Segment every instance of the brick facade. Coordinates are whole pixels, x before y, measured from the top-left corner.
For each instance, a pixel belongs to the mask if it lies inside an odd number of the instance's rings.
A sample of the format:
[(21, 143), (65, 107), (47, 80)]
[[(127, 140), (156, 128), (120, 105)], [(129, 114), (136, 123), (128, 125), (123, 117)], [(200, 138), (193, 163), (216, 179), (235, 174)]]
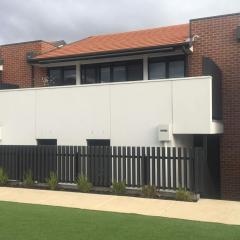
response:
[(201, 19), (192, 20), (190, 26), (191, 36), (198, 35), (193, 45), (194, 52), (189, 58), (189, 76), (198, 76), (202, 75), (202, 60), (203, 56), (211, 58), (221, 69), (223, 76), (222, 92), (223, 96), (223, 111), (224, 133), (220, 141), (220, 154), (221, 194), (223, 199), (240, 199), (240, 42), (237, 41), (236, 36), (236, 32), (237, 26), (240, 26), (240, 14), (232, 14), (223, 16)]
[(33, 42), (28, 42), (24, 43), (12, 44), (0, 46), (0, 57), (4, 62), (3, 71), (1, 74), (1, 82), (15, 84), (20, 86), (18, 87), (29, 87), (33, 86), (33, 81), (35, 82), (34, 86), (38, 85), (41, 86), (42, 81), (42, 77), (47, 75), (46, 69), (42, 68), (34, 67), (32, 70), (32, 66), (27, 62), (27, 54), (33, 51), (34, 52), (39, 54), (53, 49), (56, 47), (51, 44), (43, 41), (35, 41)]

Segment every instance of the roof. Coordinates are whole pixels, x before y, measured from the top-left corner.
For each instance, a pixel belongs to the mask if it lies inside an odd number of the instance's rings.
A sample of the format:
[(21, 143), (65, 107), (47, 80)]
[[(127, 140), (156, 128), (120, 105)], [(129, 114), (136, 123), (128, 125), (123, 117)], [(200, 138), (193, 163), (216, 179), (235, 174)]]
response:
[(60, 43), (63, 44), (63, 43), (66, 44), (64, 40), (56, 41), (51, 42), (42, 40), (33, 40), (33, 41), (17, 42), (11, 43), (0, 45), (0, 47), (10, 46), (15, 45), (22, 45), (36, 43), (46, 43), (51, 45), (57, 47), (58, 42), (60, 45)]
[(58, 40), (56, 41), (52, 41), (51, 44), (56, 47), (61, 47), (67, 44), (66, 43), (64, 40)]
[(189, 35), (189, 24), (182, 24), (178, 25), (156, 28), (136, 31), (103, 35), (93, 36), (66, 45), (61, 48), (53, 50), (35, 57), (36, 61), (38, 59), (60, 58), (101, 53), (104, 52), (112, 52), (125, 51), (135, 49), (149, 48), (154, 47), (174, 45), (185, 43)]

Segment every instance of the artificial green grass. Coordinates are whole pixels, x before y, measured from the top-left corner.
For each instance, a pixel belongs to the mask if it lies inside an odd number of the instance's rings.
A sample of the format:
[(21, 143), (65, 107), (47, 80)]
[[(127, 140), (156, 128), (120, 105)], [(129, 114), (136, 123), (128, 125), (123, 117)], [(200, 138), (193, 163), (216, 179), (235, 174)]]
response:
[(228, 225), (180, 220), (156, 217), (152, 217), (130, 214), (122, 214), (106, 212), (81, 210), (77, 209), (36, 205), (0, 202), (0, 240), (82, 240), (121, 240), (151, 240), (155, 239), (174, 240), (198, 240), (202, 239), (207, 240), (220, 240), (224, 239), (229, 240), (240, 240), (240, 227)]

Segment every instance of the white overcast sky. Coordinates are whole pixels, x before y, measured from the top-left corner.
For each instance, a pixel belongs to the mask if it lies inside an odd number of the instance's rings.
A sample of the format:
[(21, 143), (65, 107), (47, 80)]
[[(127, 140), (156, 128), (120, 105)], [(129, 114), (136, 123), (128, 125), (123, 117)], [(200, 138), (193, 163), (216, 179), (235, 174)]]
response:
[(36, 40), (58, 40), (63, 39), (69, 42), (77, 40), (92, 35), (114, 32), (126, 31), (145, 28), (162, 26), (183, 23), (187, 23), (189, 19), (217, 15), (240, 12), (240, 0), (0, 0), (0, 44)]

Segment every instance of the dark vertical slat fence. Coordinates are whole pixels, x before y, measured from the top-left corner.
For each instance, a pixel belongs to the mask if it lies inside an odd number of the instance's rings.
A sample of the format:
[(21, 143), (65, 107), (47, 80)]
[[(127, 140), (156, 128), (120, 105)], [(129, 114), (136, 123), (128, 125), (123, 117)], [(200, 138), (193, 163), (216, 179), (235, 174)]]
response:
[(121, 169), (122, 171), (121, 166), (121, 162), (122, 158), (121, 151), (121, 147), (118, 147), (117, 150), (118, 154), (116, 155), (118, 156), (117, 159), (117, 173), (118, 171), (117, 178), (118, 182), (122, 181), (121, 180), (122, 173)]
[(182, 186), (182, 152), (181, 148), (178, 148), (178, 155), (177, 159), (178, 165), (178, 188), (182, 188), (183, 184)]
[(126, 182), (126, 147), (123, 147), (122, 149), (122, 153), (123, 167), (123, 182), (127, 183)]
[(156, 171), (155, 166), (155, 159), (156, 161), (155, 154), (155, 147), (152, 147), (152, 175), (151, 173), (152, 179), (152, 185), (157, 186), (156, 182), (155, 181), (155, 169)]
[(173, 156), (172, 154), (173, 158), (173, 169), (172, 167), (173, 175), (173, 190), (176, 190), (177, 183), (176, 179), (177, 181), (176, 174), (177, 176), (176, 167), (176, 148), (175, 147), (171, 150), (173, 150)]
[(172, 171), (171, 164), (171, 149), (169, 146), (167, 149), (167, 180), (168, 178), (167, 183), (167, 187), (168, 189), (172, 189), (171, 182), (172, 176), (171, 169)]
[(127, 165), (126, 163), (127, 167), (127, 185), (130, 186), (131, 186), (131, 148), (129, 147), (127, 147)]
[(113, 181), (123, 181), (129, 187), (140, 187), (144, 185), (150, 184), (155, 186), (159, 189), (168, 189), (175, 190), (179, 188), (185, 188), (195, 192), (199, 192), (201, 180), (201, 163), (204, 157), (203, 149), (199, 148), (191, 149), (182, 148), (148, 147), (100, 147), (92, 146), (90, 147), (82, 146), (9, 146), (0, 145), (0, 167), (4, 168), (11, 180), (23, 181), (25, 175), (28, 171), (32, 171), (33, 180), (39, 182), (45, 182), (51, 172), (55, 172), (60, 182), (67, 183), (74, 183), (79, 175), (85, 175), (94, 186), (101, 186), (110, 187)]
[(139, 185), (145, 185), (147, 184), (146, 177), (145, 164), (146, 166), (145, 152), (145, 148), (143, 147), (142, 147), (141, 151), (142, 150), (141, 165), (141, 174), (142, 178), (141, 179), (141, 184)]
[(162, 189), (166, 189), (166, 161), (165, 152), (165, 148), (162, 148)]
[(135, 147), (132, 147), (132, 175), (131, 173), (132, 177), (132, 186), (135, 187), (136, 185), (136, 158), (135, 151)]
[(56, 163), (56, 159), (57, 147), (49, 146), (14, 146), (0, 146), (0, 165), (6, 172), (11, 180), (16, 180), (23, 181), (23, 180), (27, 173), (31, 172), (34, 181), (43, 182), (49, 177), (49, 173), (57, 169)]
[(160, 169), (161, 165), (161, 161), (160, 152), (160, 148), (157, 148), (157, 155), (156, 159), (157, 163), (156, 161), (157, 176), (157, 185), (156, 183), (157, 188), (160, 188), (161, 186), (161, 175), (162, 177), (161, 171), (161, 167)]
[(114, 145), (113, 150), (113, 161), (112, 159), (113, 163), (113, 181), (117, 181), (117, 156), (116, 158), (117, 154), (117, 149)]
[(140, 149), (141, 151), (140, 147), (137, 147), (137, 181), (136, 186), (139, 187), (141, 186), (141, 179), (140, 181), (141, 177), (141, 157), (140, 153), (141, 155)]

